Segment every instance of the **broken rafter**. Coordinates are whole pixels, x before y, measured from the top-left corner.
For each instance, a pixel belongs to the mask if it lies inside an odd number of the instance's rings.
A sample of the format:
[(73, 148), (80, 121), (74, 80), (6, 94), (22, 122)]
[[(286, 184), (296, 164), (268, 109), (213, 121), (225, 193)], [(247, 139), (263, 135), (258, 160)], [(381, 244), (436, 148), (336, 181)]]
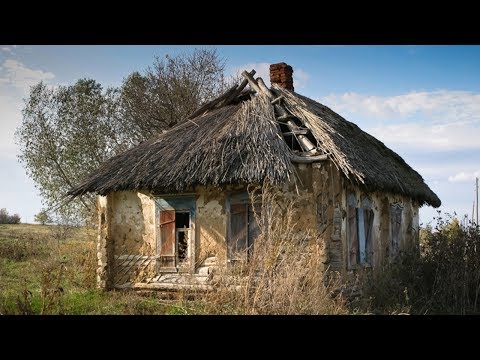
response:
[[(225, 99), (225, 101), (220, 105), (228, 105), (231, 101), (237, 97), (246, 86), (248, 82), (248, 80), (246, 79), (244, 79), (231, 95)], [(256, 71), (254, 70), (253, 70), (249, 73), (252, 77), (255, 75)]]
[(255, 80), (257, 80), (258, 85), (262, 92), (263, 93), (269, 97), (271, 99), (275, 98), (274, 97), (273, 93), (271, 92), (265, 84), (262, 78), (259, 77)]
[(308, 157), (291, 154), (291, 161), (297, 163), (312, 163), (314, 162), (328, 160), (328, 154), (324, 154), (313, 156), (308, 156)]
[(285, 96), (281, 95), (270, 102), (272, 103), (270, 104), (274, 105), (285, 98), (283, 97)]
[[(260, 93), (264, 93), (259, 86), (257, 82), (253, 77), (253, 76), (248, 73), (247, 71), (243, 71), (241, 74), (248, 82), (250, 86), (255, 92)], [(268, 94), (269, 93), (265, 94), (268, 95)]]
[[(188, 117), (188, 119), (192, 119), (200, 115), (204, 114), (204, 113), (217, 107), (225, 106), (231, 103), (241, 92), (246, 86), (249, 80), (245, 79), (238, 86), (236, 85), (233, 86), (222, 95), (219, 97), (207, 103), (202, 106)], [(253, 69), (250, 73), (244, 72), (249, 75), (250, 75), (253, 80), (253, 75), (257, 72)]]
[(295, 116), (290, 114), (281, 106), (276, 104), (274, 108), (280, 116), (276, 117), (277, 121), (283, 122), (287, 125), (289, 129), (294, 135), (300, 145), (305, 152), (309, 152), (312, 151), (312, 155), (314, 155), (316, 151), (316, 146), (304, 135), (300, 134), (296, 134), (301, 128), (296, 125), (293, 121), (287, 119), (292, 119), (296, 118)]
[(307, 135), (309, 130), (307, 129), (301, 129), (302, 128), (289, 132), (284, 132), (283, 135)]

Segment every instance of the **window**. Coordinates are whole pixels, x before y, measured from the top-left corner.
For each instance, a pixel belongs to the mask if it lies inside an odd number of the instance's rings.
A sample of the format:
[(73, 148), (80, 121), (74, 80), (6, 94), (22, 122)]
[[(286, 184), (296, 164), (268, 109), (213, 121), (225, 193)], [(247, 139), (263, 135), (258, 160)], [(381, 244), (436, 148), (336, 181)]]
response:
[(373, 240), (373, 225), (374, 215), (370, 199), (364, 198), (361, 203), (361, 207), (357, 207), (357, 200), (354, 193), (349, 193), (347, 199), (347, 234), (348, 256), (348, 264), (350, 268), (352, 268), (359, 264), (364, 265), (373, 265), (373, 248), (372, 244)]
[(390, 256), (392, 259), (398, 256), (400, 247), (400, 238), (402, 218), (403, 206), (399, 203), (390, 205)]
[(228, 260), (240, 260), (244, 259), (252, 248), (255, 240), (259, 233), (259, 227), (255, 217), (255, 211), (259, 214), (260, 206), (256, 204), (254, 205), (248, 203), (248, 193), (243, 193), (239, 194), (235, 194), (230, 197), (230, 218), (229, 235), (227, 239)]
[(177, 264), (181, 265), (188, 261), (188, 241), (190, 229), (190, 212), (180, 211), (175, 213), (175, 220), (176, 248)]

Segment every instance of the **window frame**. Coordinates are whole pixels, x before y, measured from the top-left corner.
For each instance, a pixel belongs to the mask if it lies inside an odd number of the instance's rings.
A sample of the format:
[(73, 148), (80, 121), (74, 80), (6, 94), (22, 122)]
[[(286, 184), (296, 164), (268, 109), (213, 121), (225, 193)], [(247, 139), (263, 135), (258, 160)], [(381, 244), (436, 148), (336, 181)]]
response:
[(374, 267), (373, 232), (373, 227), (375, 216), (371, 199), (367, 196), (362, 196), (361, 206), (358, 206), (357, 195), (353, 192), (347, 192), (347, 222), (346, 226), (347, 240), (347, 269), (355, 269), (361, 267)]
[[(156, 246), (156, 255), (157, 261), (156, 270), (157, 274), (174, 272), (195, 273), (195, 260), (196, 256), (195, 249), (195, 228), (196, 206), (196, 199), (195, 194), (184, 194), (180, 195), (155, 195), (155, 212)], [(164, 238), (161, 221), (162, 212), (170, 212), (176, 214), (173, 218), (174, 256), (173, 254), (174, 262), (173, 266), (163, 266), (162, 262), (165, 257), (172, 256), (162, 254), (162, 248), (164, 244)], [(187, 233), (187, 257), (185, 261), (179, 262), (178, 237), (179, 229)], [(177, 228), (175, 222), (177, 213), (189, 213), (189, 228)]]
[(403, 212), (404, 208), (403, 204), (399, 202), (396, 202), (389, 205), (389, 238), (390, 242), (389, 247), (389, 256), (391, 260), (395, 260), (399, 256), (400, 252), (401, 242), (401, 234), (403, 218)]
[(226, 249), (227, 259), (227, 263), (234, 263), (238, 261), (244, 261), (245, 257), (241, 256), (236, 256), (232, 251), (232, 244), (234, 233), (233, 235), (232, 224), (233, 216), (232, 206), (238, 207), (242, 206), (244, 207), (245, 223), (246, 228), (244, 232), (245, 234), (246, 259), (247, 261), (251, 254), (257, 235), (253, 230), (251, 224), (257, 227), (259, 233), (259, 226), (256, 218), (255, 217), (254, 211), (260, 212), (259, 203), (251, 203), (248, 192), (243, 192), (232, 193), (227, 196), (226, 207), (228, 209), (227, 226)]

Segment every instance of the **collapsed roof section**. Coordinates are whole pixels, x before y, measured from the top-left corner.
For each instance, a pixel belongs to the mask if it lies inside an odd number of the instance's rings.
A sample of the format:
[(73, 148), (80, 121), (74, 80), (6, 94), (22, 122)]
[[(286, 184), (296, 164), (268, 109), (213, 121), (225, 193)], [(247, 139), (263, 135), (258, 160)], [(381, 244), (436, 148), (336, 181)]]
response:
[(287, 87), (272, 81), (272, 88), (268, 88), (260, 77), (254, 78), (255, 71), (242, 73), (243, 81), (227, 90), (224, 94), (200, 107), (183, 123), (138, 145), (131, 149), (108, 160), (68, 193), (75, 197), (90, 191), (103, 195), (118, 190), (183, 191), (194, 185), (216, 185), (246, 183), (259, 183), (267, 179), (273, 183), (280, 184), (290, 180), (294, 173), (292, 162), (308, 163), (330, 159), (350, 182), (371, 191), (386, 191), (407, 195), (422, 204), (427, 203), (437, 208), (442, 203), (418, 174), (402, 158), (379, 141), (322, 104), (294, 92)]

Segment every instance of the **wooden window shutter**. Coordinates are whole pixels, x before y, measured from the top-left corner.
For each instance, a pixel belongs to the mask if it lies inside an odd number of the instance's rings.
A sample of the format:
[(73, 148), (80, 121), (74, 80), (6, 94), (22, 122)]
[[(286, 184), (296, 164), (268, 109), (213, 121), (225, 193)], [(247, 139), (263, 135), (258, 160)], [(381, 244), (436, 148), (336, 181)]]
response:
[(365, 231), (366, 251), (366, 262), (372, 265), (373, 265), (373, 226), (374, 214), (373, 210), (369, 209), (364, 209), (364, 227)]
[(161, 239), (160, 260), (161, 267), (175, 267), (175, 210), (161, 210), (160, 213), (160, 233)]
[(348, 209), (348, 240), (347, 238), (348, 246), (348, 256), (349, 266), (353, 266), (357, 264), (358, 254), (358, 247), (357, 224), (357, 208), (349, 206)]

